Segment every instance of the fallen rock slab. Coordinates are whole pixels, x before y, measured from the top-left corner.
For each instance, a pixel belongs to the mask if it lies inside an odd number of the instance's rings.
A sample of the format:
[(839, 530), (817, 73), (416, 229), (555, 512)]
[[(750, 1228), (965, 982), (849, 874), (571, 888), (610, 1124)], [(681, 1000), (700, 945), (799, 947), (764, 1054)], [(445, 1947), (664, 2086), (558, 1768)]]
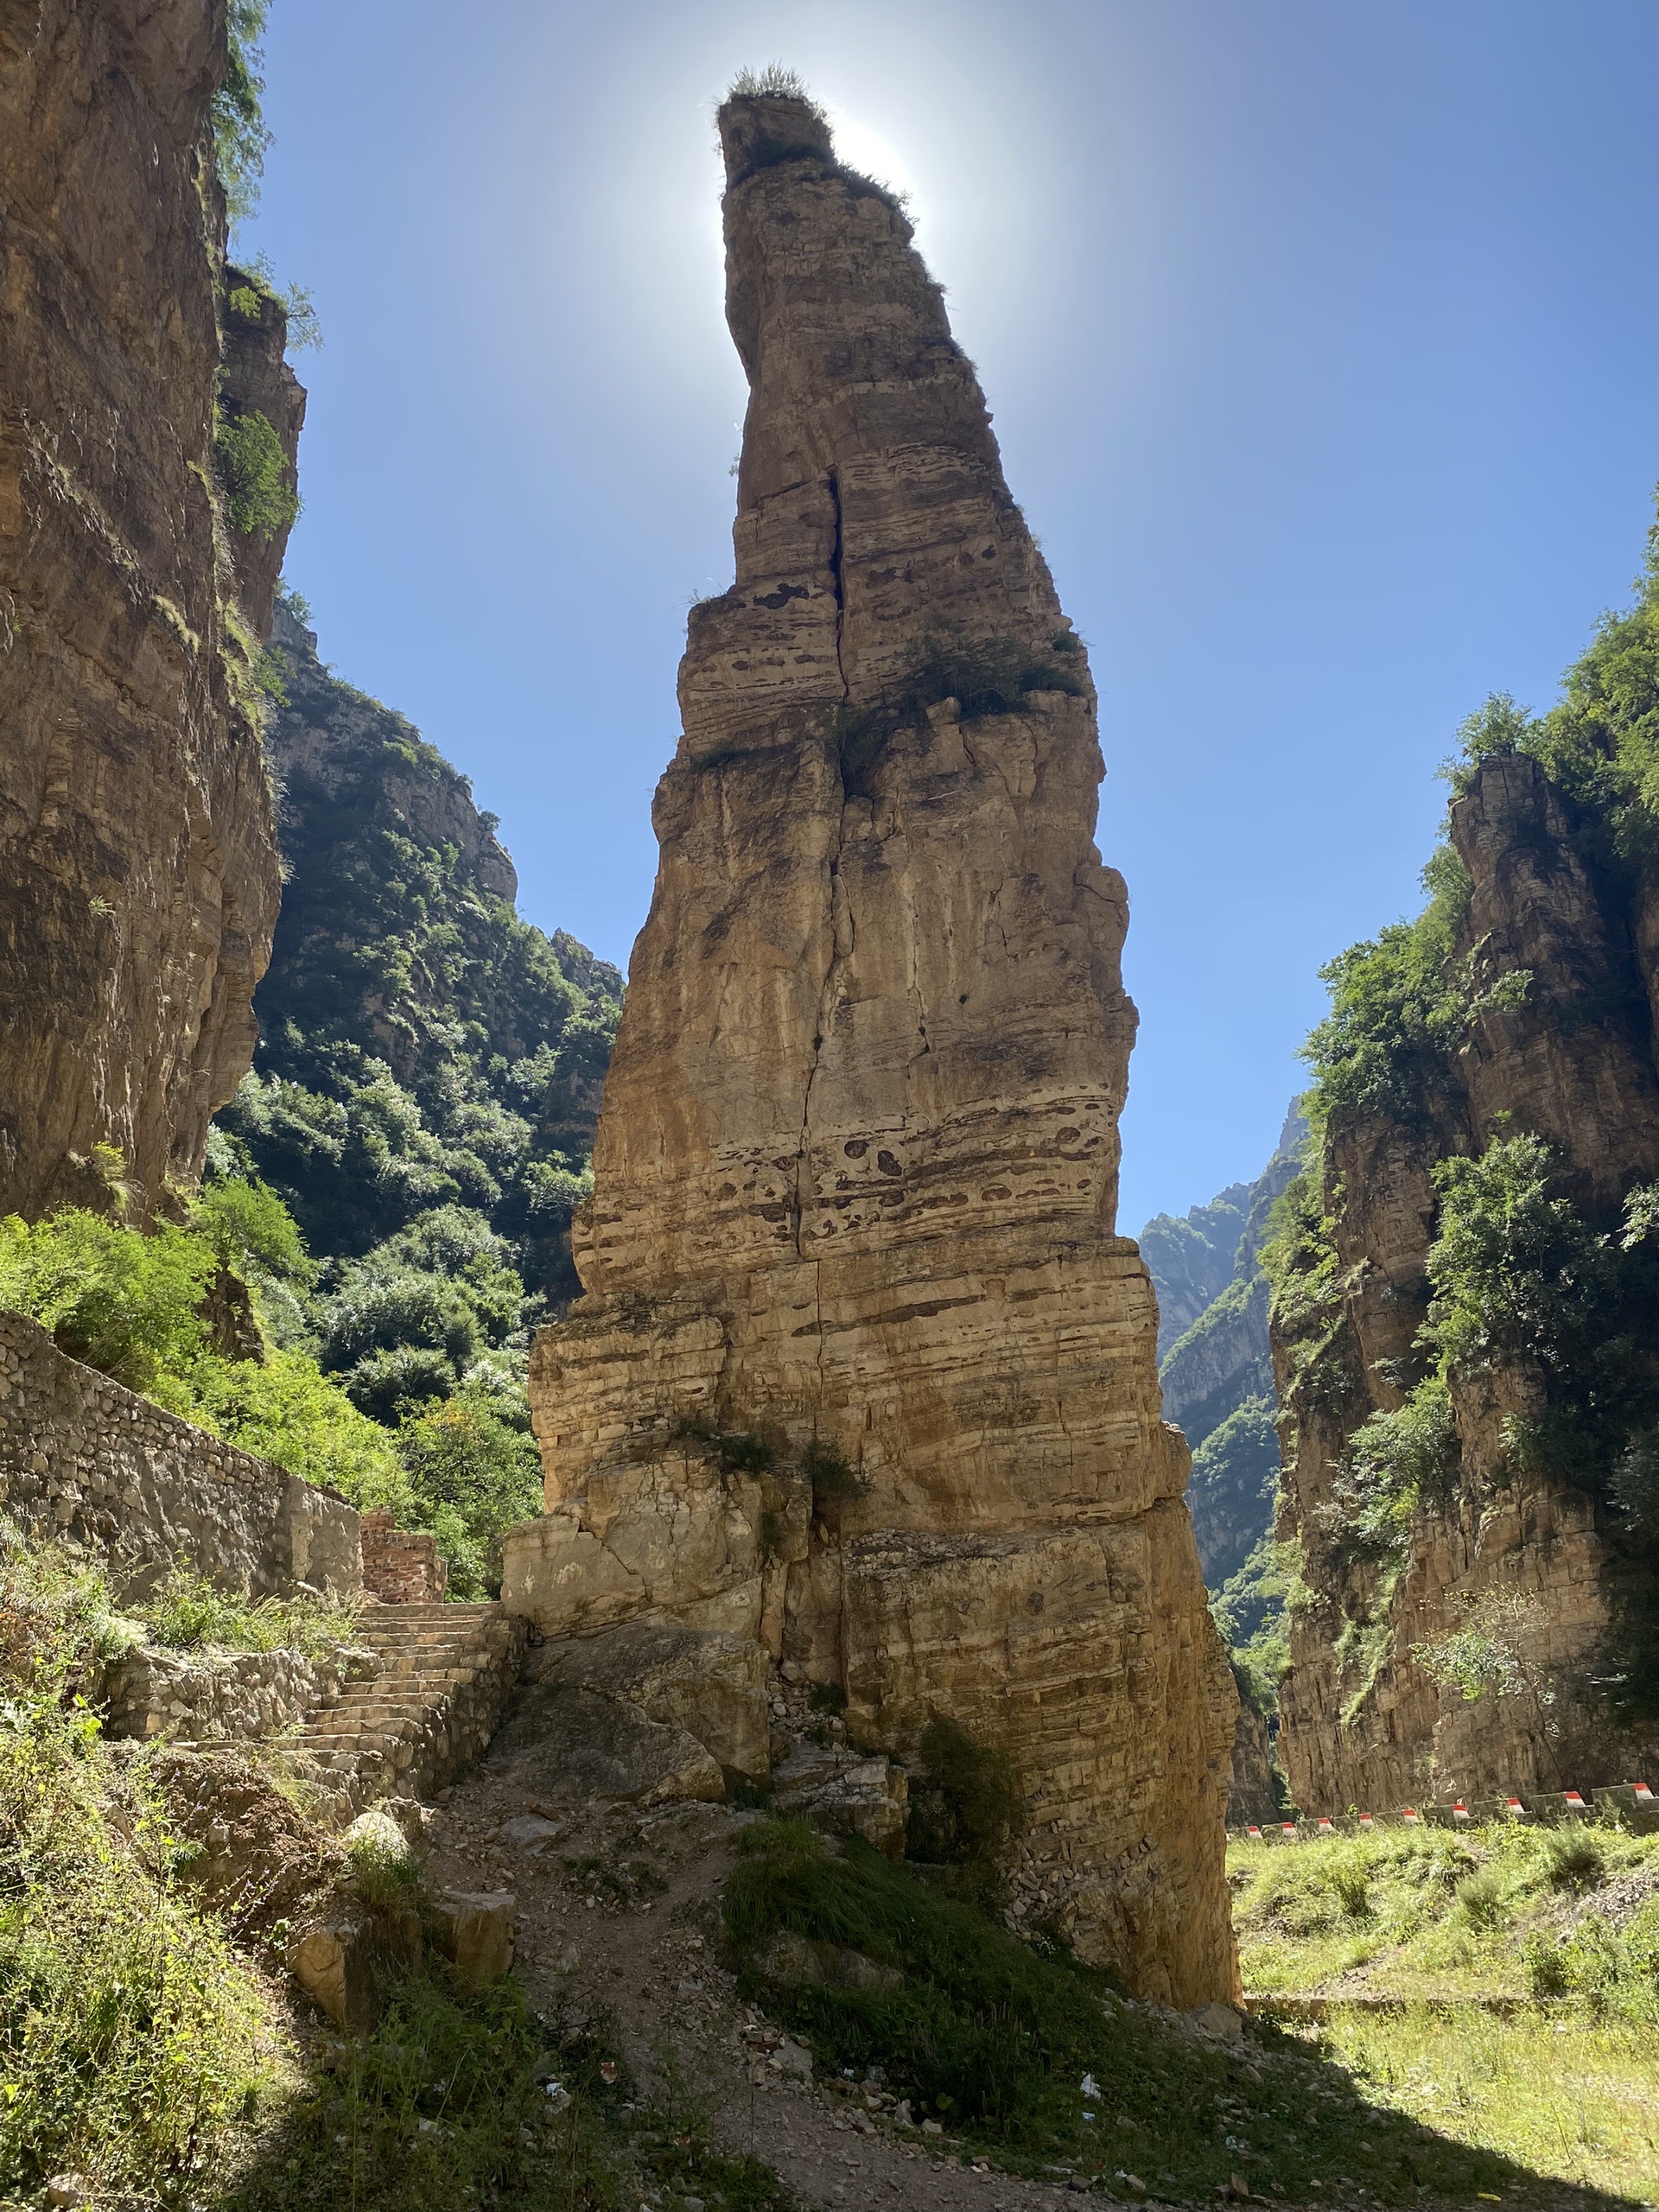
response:
[(629, 1700), (658, 1722), (682, 1729), (697, 1740), (722, 1768), (759, 1783), (770, 1772), (770, 1726), (767, 1700), (768, 1656), (761, 1644), (715, 1630), (696, 1629), (675, 1622), (639, 1621), (548, 1646), (537, 1656), (531, 1669), (537, 1681)]
[(494, 1746), (491, 1763), (525, 1793), (545, 1802), (575, 1803), (591, 1799), (652, 1805), (677, 1801), (718, 1802), (726, 1793), (721, 1764), (704, 1745), (683, 1728), (653, 1720), (637, 1705), (625, 1699), (545, 1681), (532, 1686)]

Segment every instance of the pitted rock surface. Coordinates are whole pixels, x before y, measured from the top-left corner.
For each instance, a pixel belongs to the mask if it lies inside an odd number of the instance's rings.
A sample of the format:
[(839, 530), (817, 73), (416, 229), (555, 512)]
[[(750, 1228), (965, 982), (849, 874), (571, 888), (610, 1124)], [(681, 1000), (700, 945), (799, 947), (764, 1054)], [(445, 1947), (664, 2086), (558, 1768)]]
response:
[[(654, 1611), (763, 1644), (786, 1669), (845, 1694), (849, 1735), (870, 1755), (908, 1747), (935, 1711), (1009, 1751), (1034, 1804), (1030, 1847), (1062, 1893), (1071, 1940), (1154, 1996), (1186, 2005), (1231, 1995), (1236, 1984), (1222, 1871), (1222, 1820), (1236, 1697), (1206, 1605), (1183, 1493), (1187, 1453), (1159, 1414), (1154, 1297), (1135, 1245), (1115, 1233), (1120, 1114), (1135, 1017), (1119, 976), (1127, 895), (1092, 842), (1102, 766), (1087, 661), (1003, 476), (982, 396), (897, 206), (836, 162), (825, 127), (801, 102), (734, 99), (724, 108), (728, 321), (750, 380), (730, 591), (694, 609), (679, 687), (684, 734), (655, 801), (662, 861), (606, 1089), (592, 1200), (574, 1236), (586, 1297), (535, 1345), (531, 1377), (550, 1517), (509, 1539), (503, 1600), (557, 1637)], [(712, 1431), (759, 1433), (777, 1448), (771, 1470), (721, 1453)], [(833, 1497), (802, 1457), (814, 1442), (853, 1472)]]

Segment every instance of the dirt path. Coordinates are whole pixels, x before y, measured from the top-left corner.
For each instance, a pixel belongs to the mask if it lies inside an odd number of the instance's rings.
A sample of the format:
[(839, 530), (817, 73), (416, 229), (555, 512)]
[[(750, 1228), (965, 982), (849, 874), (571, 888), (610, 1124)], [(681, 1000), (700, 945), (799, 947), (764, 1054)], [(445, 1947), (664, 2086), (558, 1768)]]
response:
[[(853, 2101), (789, 2077), (799, 2051), (740, 1999), (719, 1961), (719, 1894), (747, 1815), (702, 1804), (645, 1814), (588, 1809), (552, 1814), (553, 1833), (521, 1841), (503, 1826), (537, 1817), (521, 1790), (493, 1771), (489, 1758), (449, 1796), (430, 1839), (429, 1878), (440, 1888), (513, 1891), (519, 1904), (518, 1969), (535, 2002), (576, 2019), (603, 2024), (635, 2075), (658, 2097), (673, 2087), (708, 2104), (721, 2148), (752, 2153), (772, 2167), (806, 2206), (915, 2208), (915, 2212), (1018, 2212), (1080, 2202), (1061, 2177), (1046, 2185), (965, 2164), (947, 2148), (868, 2113)], [(1090, 2202), (1107, 2208), (1113, 2201), (1093, 2190)]]

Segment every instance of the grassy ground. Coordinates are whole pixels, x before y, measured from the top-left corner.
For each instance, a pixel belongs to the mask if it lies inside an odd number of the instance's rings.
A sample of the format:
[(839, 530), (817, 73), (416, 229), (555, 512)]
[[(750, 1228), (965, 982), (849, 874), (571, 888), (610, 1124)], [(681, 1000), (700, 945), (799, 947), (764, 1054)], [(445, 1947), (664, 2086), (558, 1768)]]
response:
[[(779, 1821), (749, 1831), (749, 1855), (726, 1888), (726, 1930), (741, 1987), (810, 2044), (825, 2069), (879, 2081), (955, 2139), (1019, 2172), (1071, 2171), (1137, 2194), (1123, 2177), (1176, 2202), (1210, 2198), (1242, 2178), (1252, 2191), (1308, 2202), (1340, 2180), (1389, 2202), (1414, 2202), (1423, 2190), (1467, 2202), (1482, 2194), (1517, 2202), (1528, 2182), (1503, 2153), (1395, 2101), (1375, 2098), (1328, 2054), (1270, 2027), (1244, 2048), (1207, 2049), (1146, 2006), (1132, 2005), (1058, 1948), (1046, 1955), (1018, 1941), (978, 1905), (947, 1896), (910, 1866), (891, 1864), (854, 1839), (838, 1853), (799, 1823)], [(885, 1985), (864, 1970), (813, 1984), (779, 1971), (780, 1931), (889, 1968)]]
[[(1380, 2108), (1514, 2161), (1522, 2170), (1639, 2203), (1659, 2202), (1659, 1839), (1589, 1823), (1561, 1829), (1497, 1825), (1465, 1833), (1403, 1830), (1283, 1845), (1233, 1844), (1228, 1855), (1246, 1989), (1262, 2008), (1276, 1994), (1325, 2000), (1323, 2023), (1308, 2035)], [(1399, 2000), (1390, 2012), (1365, 2005), (1380, 1998)]]
[(1581, 1997), (1605, 2011), (1659, 2027), (1659, 1835), (1630, 1836), (1612, 1827), (1590, 1823), (1555, 1828), (1493, 1825), (1471, 1832), (1404, 1829), (1284, 1845), (1231, 1844), (1229, 1866), (1245, 1988), (1252, 1993), (1382, 1993), (1422, 1999), (1456, 1996)]

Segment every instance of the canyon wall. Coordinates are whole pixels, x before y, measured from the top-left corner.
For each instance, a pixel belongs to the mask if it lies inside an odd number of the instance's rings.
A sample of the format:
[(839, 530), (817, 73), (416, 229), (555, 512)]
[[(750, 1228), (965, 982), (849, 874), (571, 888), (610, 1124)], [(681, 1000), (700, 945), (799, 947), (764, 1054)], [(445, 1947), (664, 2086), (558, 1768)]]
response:
[(1138, 1240), (1159, 1298), (1160, 1382), (1165, 1416), (1180, 1427), (1195, 1457), (1187, 1497), (1206, 1581), (1213, 1594), (1237, 1573), (1270, 1529), (1279, 1456), (1272, 1425), (1276, 1408), (1268, 1337), (1268, 1287), (1259, 1255), (1273, 1207), (1294, 1175), (1307, 1133), (1299, 1111), (1292, 1106), (1270, 1162), (1254, 1183), (1234, 1185), (1180, 1219), (1162, 1214), (1147, 1224)]
[[(45, 0), (0, 17), (0, 1210), (33, 1216), (66, 1201), (107, 1205), (118, 1151), (140, 1214), (169, 1207), (199, 1168), (211, 1112), (232, 1094), (253, 1051), (252, 992), (267, 957), (280, 883), (260, 741), (254, 664), (286, 537), (303, 395), (283, 362), (283, 311), (257, 283), (224, 265), (225, 211), (213, 167), (211, 102), (226, 67), (225, 14), (209, 0), (111, 0), (93, 8)], [(251, 427), (264, 467), (263, 519), (245, 529), (226, 512), (219, 478), (226, 426)]]
[(1126, 893), (1092, 844), (1101, 765), (1088, 663), (1003, 476), (982, 397), (893, 196), (837, 163), (822, 117), (804, 100), (735, 98), (722, 109), (728, 321), (752, 388), (739, 477), (734, 587), (694, 608), (679, 684), (684, 735), (655, 799), (661, 860), (651, 913), (636, 947), (575, 1252), (587, 1295), (534, 1345), (531, 1389), (546, 1471), (547, 1518), (509, 1538), (504, 1599), (555, 1633), (650, 1610), (763, 1641), (787, 1675), (844, 1698), (848, 1733), (871, 1748), (907, 1750), (935, 1713), (1008, 1751), (1032, 1802), (1028, 1849), (1083, 1955), (1116, 1961), (1140, 1990), (1190, 2005), (1236, 1988), (1220, 1853), (1236, 1693), (1207, 1611), (1184, 1493), (1187, 1452), (1159, 1410), (1152, 1287), (1133, 1242), (1115, 1234), (1119, 1117), (1135, 1018), (1119, 977)]
[(1652, 865), (1641, 855), (1636, 804), (1617, 803), (1621, 711), (1586, 699), (1615, 648), (1650, 692), (1656, 628), (1652, 601), (1593, 646), (1551, 718), (1473, 745), (1449, 810), (1449, 841), (1425, 877), (1436, 894), (1427, 914), (1336, 963), (1336, 1012), (1313, 1043), (1325, 1096), (1317, 1165), (1296, 1188), (1274, 1256), (1274, 1353), (1285, 1413), (1279, 1532), (1301, 1559), (1290, 1606), (1292, 1667), (1281, 1694), (1280, 1756), (1304, 1812), (1382, 1808), (1415, 1799), (1589, 1787), (1655, 1773), (1655, 1523), (1639, 1493), (1654, 1418), (1656, 1284), (1643, 1196), (1659, 1169), (1659, 1096), (1653, 1012), (1659, 993)]

